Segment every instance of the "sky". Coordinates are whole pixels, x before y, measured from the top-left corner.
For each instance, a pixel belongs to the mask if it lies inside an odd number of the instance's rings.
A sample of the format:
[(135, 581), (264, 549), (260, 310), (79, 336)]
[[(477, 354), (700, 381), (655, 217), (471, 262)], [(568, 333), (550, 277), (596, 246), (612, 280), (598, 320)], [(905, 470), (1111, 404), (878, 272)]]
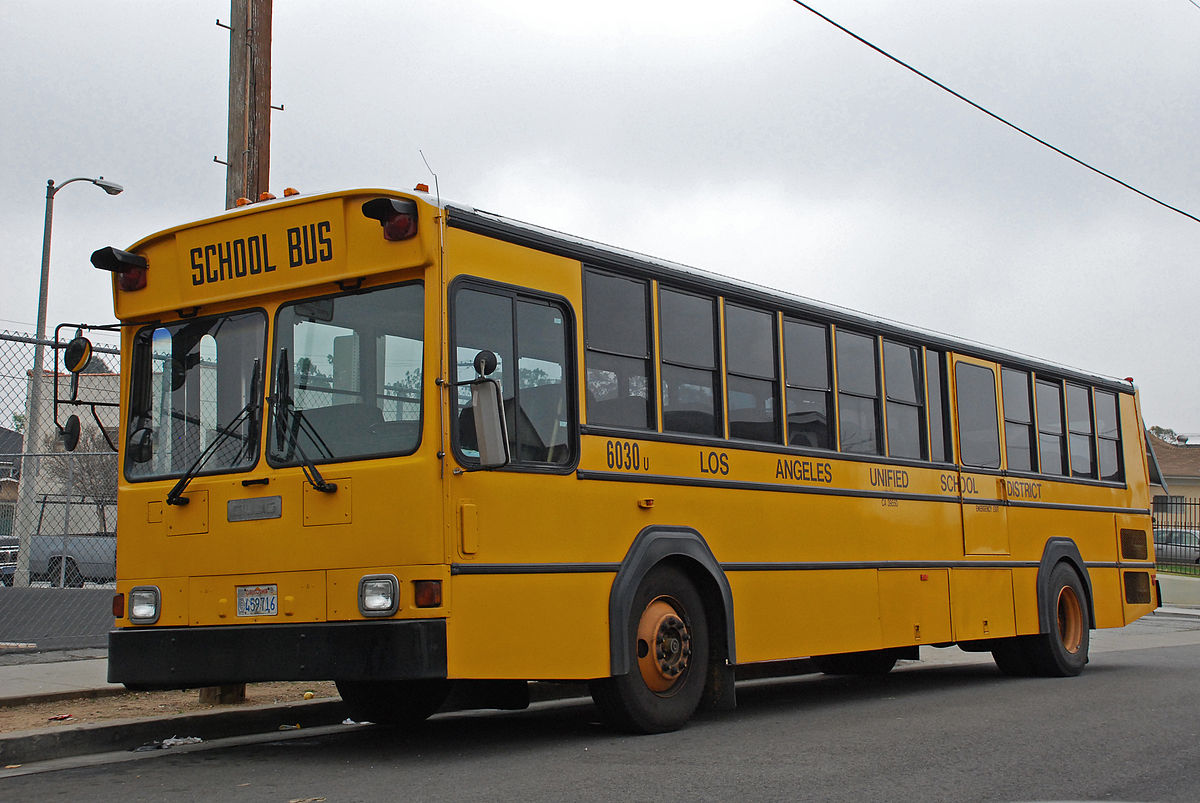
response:
[[(442, 198), (714, 272), (1136, 383), (1146, 422), (1200, 437), (1197, 258), (1200, 223), (1154, 203), (1037, 144), (872, 51), (790, 0), (611, 0), (591, 4), (544, 0), (425, 2), (277, 0), (274, 7), (272, 121), (271, 188), (297, 187), (306, 194), (353, 187), (409, 188), (436, 175)], [(0, 57), (2, 230), (0, 330), (35, 331), (46, 181), (101, 175), (127, 188), (113, 198), (84, 181), (65, 188), (55, 197), (48, 324), (113, 321), (108, 276), (90, 267), (88, 255), (103, 245), (123, 247), (156, 231), (223, 210), (226, 138), (228, 81), (229, 0), (1, 1)], [(972, 0), (811, 0), (814, 8), (1002, 117), (1168, 204), (1200, 217), (1200, 8), (1188, 0)]]

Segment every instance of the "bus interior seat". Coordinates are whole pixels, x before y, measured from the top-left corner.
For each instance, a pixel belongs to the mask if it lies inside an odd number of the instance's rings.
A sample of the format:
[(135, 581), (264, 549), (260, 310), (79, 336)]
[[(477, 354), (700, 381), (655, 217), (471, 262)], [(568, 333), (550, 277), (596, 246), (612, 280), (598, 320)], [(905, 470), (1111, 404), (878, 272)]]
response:
[(691, 433), (703, 435), (716, 435), (716, 421), (712, 412), (704, 410), (674, 410), (663, 412), (663, 431), (682, 433)]
[(300, 446), (311, 459), (318, 460), (324, 458), (373, 453), (386, 450), (386, 446), (380, 443), (377, 432), (373, 432), (372, 428), (384, 423), (382, 411), (376, 406), (363, 403), (344, 403), (299, 411), (331, 452), (331, 456), (302, 426), (300, 430)]
[(625, 426), (646, 429), (649, 423), (649, 403), (647, 398), (640, 396), (626, 396), (589, 402), (588, 413), (589, 423), (601, 426)]

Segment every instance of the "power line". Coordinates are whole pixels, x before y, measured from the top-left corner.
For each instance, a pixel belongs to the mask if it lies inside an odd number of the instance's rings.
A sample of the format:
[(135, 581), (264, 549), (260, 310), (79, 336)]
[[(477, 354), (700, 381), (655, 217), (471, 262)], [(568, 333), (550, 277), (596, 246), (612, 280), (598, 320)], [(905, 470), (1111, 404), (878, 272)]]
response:
[[(801, 0), (792, 1), (841, 31), (885, 57), (955, 97), (1043, 146), (1157, 204), (1199, 223), (1200, 219), (1194, 215), (1157, 198), (1055, 146), (982, 106), (855, 33)], [(1190, 0), (1196, 6), (1196, 0)]]

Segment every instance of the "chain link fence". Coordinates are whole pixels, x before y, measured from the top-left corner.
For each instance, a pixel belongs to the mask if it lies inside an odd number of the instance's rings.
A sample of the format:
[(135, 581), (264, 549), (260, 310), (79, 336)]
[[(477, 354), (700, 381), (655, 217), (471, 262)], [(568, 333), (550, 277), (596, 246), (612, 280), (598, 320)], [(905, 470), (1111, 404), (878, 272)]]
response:
[[(98, 346), (77, 380), (55, 370), (63, 344), (43, 339), (45, 367), (34, 370), (38, 339), (23, 333), (0, 332), (0, 659), (62, 649), (105, 648), (112, 622), (111, 600), (115, 577), (117, 457), (109, 445), (117, 433), (121, 361), (117, 349)], [(82, 431), (76, 451), (66, 452), (60, 432), (70, 414), (79, 416)], [(61, 397), (77, 399), (78, 404), (54, 407), (55, 384)], [(38, 397), (36, 414), (32, 416), (34, 397)]]

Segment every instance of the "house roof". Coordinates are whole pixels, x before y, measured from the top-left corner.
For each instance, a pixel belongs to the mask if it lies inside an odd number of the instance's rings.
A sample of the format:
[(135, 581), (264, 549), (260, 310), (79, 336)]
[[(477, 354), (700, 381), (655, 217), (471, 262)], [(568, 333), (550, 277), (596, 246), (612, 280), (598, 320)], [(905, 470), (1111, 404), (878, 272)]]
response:
[(1181, 445), (1168, 443), (1151, 435), (1152, 444), (1161, 472), (1165, 478), (1193, 478), (1200, 479), (1200, 444)]
[(0, 455), (8, 455), (21, 454), (23, 438), (22, 434), (7, 428), (0, 427)]

